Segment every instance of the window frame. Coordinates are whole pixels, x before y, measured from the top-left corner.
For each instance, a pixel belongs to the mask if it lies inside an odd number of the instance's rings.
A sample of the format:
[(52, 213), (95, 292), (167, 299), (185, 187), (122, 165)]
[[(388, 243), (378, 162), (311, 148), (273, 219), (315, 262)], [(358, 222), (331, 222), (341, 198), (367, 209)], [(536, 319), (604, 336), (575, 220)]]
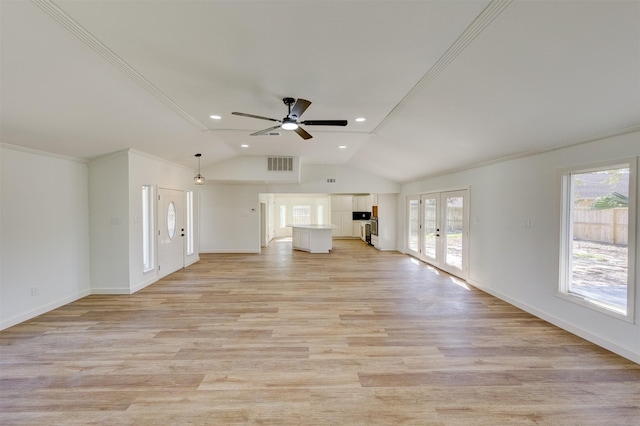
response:
[(156, 241), (155, 234), (155, 216), (156, 207), (155, 203), (156, 197), (156, 190), (155, 185), (142, 185), (142, 210), (141, 214), (142, 218), (141, 222), (142, 230), (142, 259), (143, 275), (155, 271), (156, 265), (156, 249), (155, 245)]
[[(291, 207), (292, 217), (292, 223), (296, 225), (307, 225), (312, 223), (312, 209), (310, 205), (297, 204)], [(295, 214), (300, 210), (305, 210), (307, 214), (303, 216)], [(301, 221), (300, 217), (301, 218), (309, 218), (305, 221)]]
[(186, 194), (186, 246), (185, 248), (187, 257), (193, 255), (195, 251), (194, 230), (194, 191), (186, 191), (185, 196)]
[[(568, 167), (559, 170), (561, 187), (561, 194), (560, 198), (561, 210), (559, 265), (559, 279), (556, 296), (574, 303), (630, 323), (635, 323), (636, 268), (637, 268), (636, 246), (637, 204), (638, 197), (637, 186), (638, 157), (626, 158), (597, 162)], [(595, 300), (569, 292), (570, 288), (572, 267), (573, 216), (572, 175), (577, 174), (609, 170), (628, 166), (629, 170), (628, 242), (627, 249), (628, 260), (627, 275), (627, 301), (626, 314), (618, 312)]]

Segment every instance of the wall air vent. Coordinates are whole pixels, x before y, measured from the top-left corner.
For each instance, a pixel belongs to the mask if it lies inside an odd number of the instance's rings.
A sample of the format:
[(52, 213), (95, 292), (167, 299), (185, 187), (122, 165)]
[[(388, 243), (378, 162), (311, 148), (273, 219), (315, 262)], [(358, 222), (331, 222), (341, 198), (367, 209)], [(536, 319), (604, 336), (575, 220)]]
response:
[(293, 172), (293, 163), (294, 157), (267, 157), (267, 171), (284, 172)]
[(327, 183), (335, 183), (336, 181), (336, 179), (334, 178), (329, 178), (325, 181), (327, 181)]

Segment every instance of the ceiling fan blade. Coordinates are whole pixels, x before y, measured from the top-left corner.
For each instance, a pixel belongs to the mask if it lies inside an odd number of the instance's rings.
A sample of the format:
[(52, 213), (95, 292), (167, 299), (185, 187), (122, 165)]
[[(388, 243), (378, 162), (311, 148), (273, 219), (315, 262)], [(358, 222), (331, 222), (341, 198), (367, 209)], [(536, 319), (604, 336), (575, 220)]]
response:
[(307, 100), (299, 98), (296, 102), (291, 110), (289, 117), (297, 120), (305, 111), (311, 104), (311, 102)]
[(300, 124), (309, 125), (313, 125), (334, 126), (345, 126), (349, 123), (348, 122), (347, 120), (308, 120), (300, 122)]
[(311, 135), (302, 128), (300, 127), (296, 128), (298, 129), (293, 130), (304, 139), (306, 140), (312, 138), (312, 135)]
[(272, 118), (266, 117), (250, 114), (238, 112), (233, 112), (230, 114), (246, 117), (259, 119), (272, 121), (277, 122), (281, 122), (281, 120), (274, 119)]
[(249, 135), (252, 136), (261, 135), (269, 132), (273, 130), (278, 129), (282, 126), (279, 125), (277, 126), (276, 126), (258, 131), (251, 134)]

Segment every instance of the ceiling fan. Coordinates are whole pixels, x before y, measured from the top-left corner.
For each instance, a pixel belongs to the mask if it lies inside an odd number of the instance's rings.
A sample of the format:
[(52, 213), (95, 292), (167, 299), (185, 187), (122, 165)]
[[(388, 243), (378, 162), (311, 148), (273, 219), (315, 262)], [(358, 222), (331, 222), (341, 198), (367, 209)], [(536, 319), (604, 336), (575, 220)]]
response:
[(297, 99), (286, 97), (282, 100), (288, 108), (288, 114), (281, 120), (250, 114), (238, 112), (232, 112), (232, 114), (241, 116), (277, 122), (281, 124), (250, 134), (253, 136), (264, 134), (276, 129), (281, 128), (287, 130), (293, 130), (305, 140), (313, 137), (299, 125), (310, 125), (335, 126), (345, 126), (348, 124), (347, 120), (313, 120), (297, 121), (311, 104), (311, 102), (302, 98)]

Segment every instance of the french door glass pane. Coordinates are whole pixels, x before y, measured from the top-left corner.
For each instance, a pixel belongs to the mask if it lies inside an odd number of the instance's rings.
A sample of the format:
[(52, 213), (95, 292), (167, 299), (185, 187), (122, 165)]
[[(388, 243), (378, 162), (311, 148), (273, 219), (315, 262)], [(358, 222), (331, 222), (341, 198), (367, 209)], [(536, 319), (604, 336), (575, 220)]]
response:
[(436, 258), (437, 237), (438, 233), (437, 228), (437, 202), (435, 198), (428, 198), (424, 200), (424, 212), (423, 235), (424, 242), (423, 249), (423, 254), (428, 257), (434, 259)]
[(462, 270), (462, 247), (463, 225), (463, 197), (446, 197), (446, 222), (445, 227), (446, 249), (446, 257), (445, 262), (449, 265)]
[(419, 250), (419, 200), (409, 200), (409, 250), (417, 253)]

